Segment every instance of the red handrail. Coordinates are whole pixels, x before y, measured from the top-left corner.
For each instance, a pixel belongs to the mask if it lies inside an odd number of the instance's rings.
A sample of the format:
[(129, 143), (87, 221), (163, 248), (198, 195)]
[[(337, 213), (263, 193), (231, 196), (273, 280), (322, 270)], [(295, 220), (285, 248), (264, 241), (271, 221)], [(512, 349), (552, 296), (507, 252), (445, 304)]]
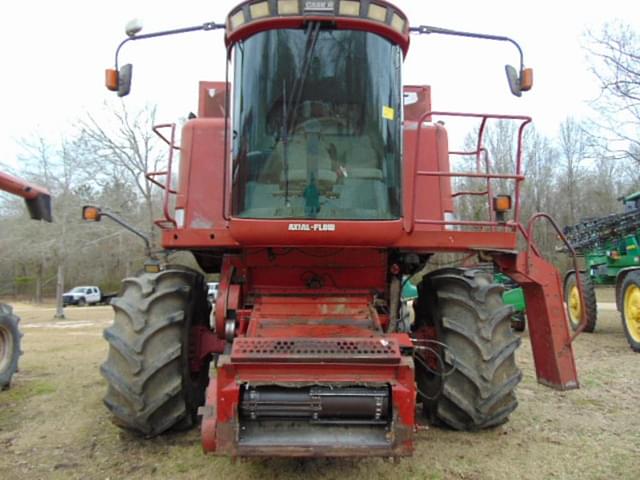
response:
[[(145, 176), (149, 181), (158, 186), (164, 190), (163, 201), (163, 210), (164, 218), (155, 221), (154, 223), (161, 228), (167, 228), (170, 224), (175, 228), (177, 224), (170, 211), (169, 204), (169, 199), (171, 195), (177, 194), (177, 191), (171, 188), (173, 160), (173, 151), (181, 149), (175, 143), (175, 137), (176, 123), (162, 124), (153, 126), (153, 132), (165, 142), (169, 147), (169, 153), (166, 171), (152, 172), (148, 172)], [(165, 137), (160, 130), (170, 128), (170, 138)], [(161, 176), (165, 178), (164, 184), (155, 179)]]
[[(449, 155), (476, 155), (476, 173), (428, 171), (418, 170), (412, 180), (412, 200), (411, 211), (413, 211), (416, 200), (416, 177), (421, 176), (460, 178), (481, 178), (486, 179), (486, 190), (478, 192), (458, 192), (451, 194), (453, 198), (465, 195), (481, 196), (486, 195), (488, 203), (489, 221), (464, 221), (415, 220), (415, 223), (420, 223), (478, 227), (507, 227), (515, 229), (520, 220), (520, 195), (521, 183), (526, 178), (522, 174), (522, 149), (524, 127), (532, 121), (529, 116), (513, 115), (428, 111), (423, 114), (418, 121), (416, 145), (413, 164), (418, 165), (421, 138), (420, 134), (425, 122), (435, 116), (443, 116), (473, 118), (481, 119), (480, 127), (475, 151), (466, 152), (458, 151), (450, 151)], [(483, 144), (486, 127), (488, 120), (502, 120), (517, 120), (521, 121), (518, 131), (518, 140), (516, 152), (516, 163), (515, 174), (490, 173), (491, 167), (488, 153)], [(492, 206), (492, 187), (491, 183), (492, 179), (515, 180), (514, 199), (514, 222), (502, 222), (496, 221)], [(481, 161), (484, 153), (485, 173), (481, 173)]]
[[(463, 156), (467, 156), (474, 155), (476, 158), (476, 172), (479, 173), (480, 171), (480, 159), (482, 154), (484, 154), (485, 171), (488, 173), (489, 171), (489, 167), (488, 150), (484, 147), (479, 150), (473, 151), (449, 151), (449, 155)], [(465, 196), (486, 196), (489, 200), (491, 197), (491, 190), (489, 187), (487, 190), (479, 191), (462, 191), (453, 193), (452, 196), (453, 198)]]

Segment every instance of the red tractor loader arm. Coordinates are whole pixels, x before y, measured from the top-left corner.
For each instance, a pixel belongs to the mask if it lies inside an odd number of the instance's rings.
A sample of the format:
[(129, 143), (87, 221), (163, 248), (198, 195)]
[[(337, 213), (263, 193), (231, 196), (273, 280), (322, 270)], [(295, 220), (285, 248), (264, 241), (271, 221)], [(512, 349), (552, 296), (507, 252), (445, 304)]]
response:
[[(21, 351), (21, 334), (18, 327), (19, 318), (13, 313), (13, 309), (8, 305), (0, 303), (0, 390), (8, 388), (11, 382), (13, 374), (17, 371), (18, 361)], [(5, 173), (0, 172), (0, 190), (19, 196), (25, 199), (31, 218), (51, 222), (51, 200), (49, 192), (44, 188), (34, 185)]]
[(48, 222), (52, 222), (51, 209), (51, 198), (49, 192), (42, 187), (30, 183), (26, 181), (12, 176), (6, 173), (0, 172), (0, 190), (19, 196), (24, 198), (30, 215), (32, 219), (40, 220), (44, 220)]

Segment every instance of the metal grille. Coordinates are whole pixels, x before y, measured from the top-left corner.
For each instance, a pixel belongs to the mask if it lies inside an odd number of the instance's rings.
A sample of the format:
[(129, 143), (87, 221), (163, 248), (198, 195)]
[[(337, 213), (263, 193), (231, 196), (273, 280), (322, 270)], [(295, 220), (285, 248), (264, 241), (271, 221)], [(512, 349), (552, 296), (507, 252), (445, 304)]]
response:
[(343, 339), (267, 339), (263, 338), (257, 339), (237, 338), (234, 342), (231, 356), (233, 361), (239, 362), (260, 361), (296, 361), (316, 359), (323, 362), (355, 362), (370, 361), (376, 363), (399, 363), (400, 354), (398, 345), (392, 340), (378, 338), (374, 339), (349, 338)]

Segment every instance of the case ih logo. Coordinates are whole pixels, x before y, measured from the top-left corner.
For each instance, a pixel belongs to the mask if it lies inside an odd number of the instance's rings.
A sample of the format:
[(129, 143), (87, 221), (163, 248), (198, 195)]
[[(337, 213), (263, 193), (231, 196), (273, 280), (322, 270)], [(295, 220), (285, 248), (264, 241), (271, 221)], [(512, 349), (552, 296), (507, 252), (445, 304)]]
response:
[(335, 1), (305, 1), (304, 6), (304, 12), (310, 11), (329, 12), (334, 12), (334, 7)]
[(289, 224), (288, 229), (290, 231), (296, 231), (319, 232), (333, 232), (337, 229), (335, 224), (313, 224), (297, 223), (295, 224)]

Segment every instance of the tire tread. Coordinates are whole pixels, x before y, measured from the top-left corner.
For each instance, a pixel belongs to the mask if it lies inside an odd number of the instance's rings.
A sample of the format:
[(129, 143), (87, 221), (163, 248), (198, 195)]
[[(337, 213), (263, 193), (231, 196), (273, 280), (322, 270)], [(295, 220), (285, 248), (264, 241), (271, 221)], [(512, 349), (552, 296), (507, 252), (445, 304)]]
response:
[(515, 352), (522, 340), (513, 333), (510, 326), (513, 307), (502, 303), (503, 286), (492, 283), (491, 276), (480, 270), (446, 269), (433, 272), (424, 278), (422, 291), (434, 291), (436, 303), (431, 309), (433, 319), (439, 330), (439, 340), (447, 345), (443, 356), (445, 368), (450, 369), (450, 374), (442, 378), (440, 396), (430, 401), (423, 400), (427, 416), (456, 430), (476, 430), (493, 427), (504, 423), (517, 406), (515, 390), (522, 378), (522, 374), (515, 364)]
[(111, 301), (115, 314), (114, 324), (104, 330), (103, 335), (109, 345), (109, 354), (99, 370), (109, 385), (103, 402), (111, 412), (115, 424), (149, 437), (155, 436), (178, 426), (191, 426), (195, 417), (195, 410), (189, 399), (188, 387), (185, 381), (185, 363), (188, 353), (188, 345), (184, 345), (184, 330), (189, 323), (187, 316), (193, 285), (200, 285), (204, 282), (197, 272), (184, 268), (174, 268), (151, 274), (143, 273), (139, 276), (124, 279), (120, 295)]

